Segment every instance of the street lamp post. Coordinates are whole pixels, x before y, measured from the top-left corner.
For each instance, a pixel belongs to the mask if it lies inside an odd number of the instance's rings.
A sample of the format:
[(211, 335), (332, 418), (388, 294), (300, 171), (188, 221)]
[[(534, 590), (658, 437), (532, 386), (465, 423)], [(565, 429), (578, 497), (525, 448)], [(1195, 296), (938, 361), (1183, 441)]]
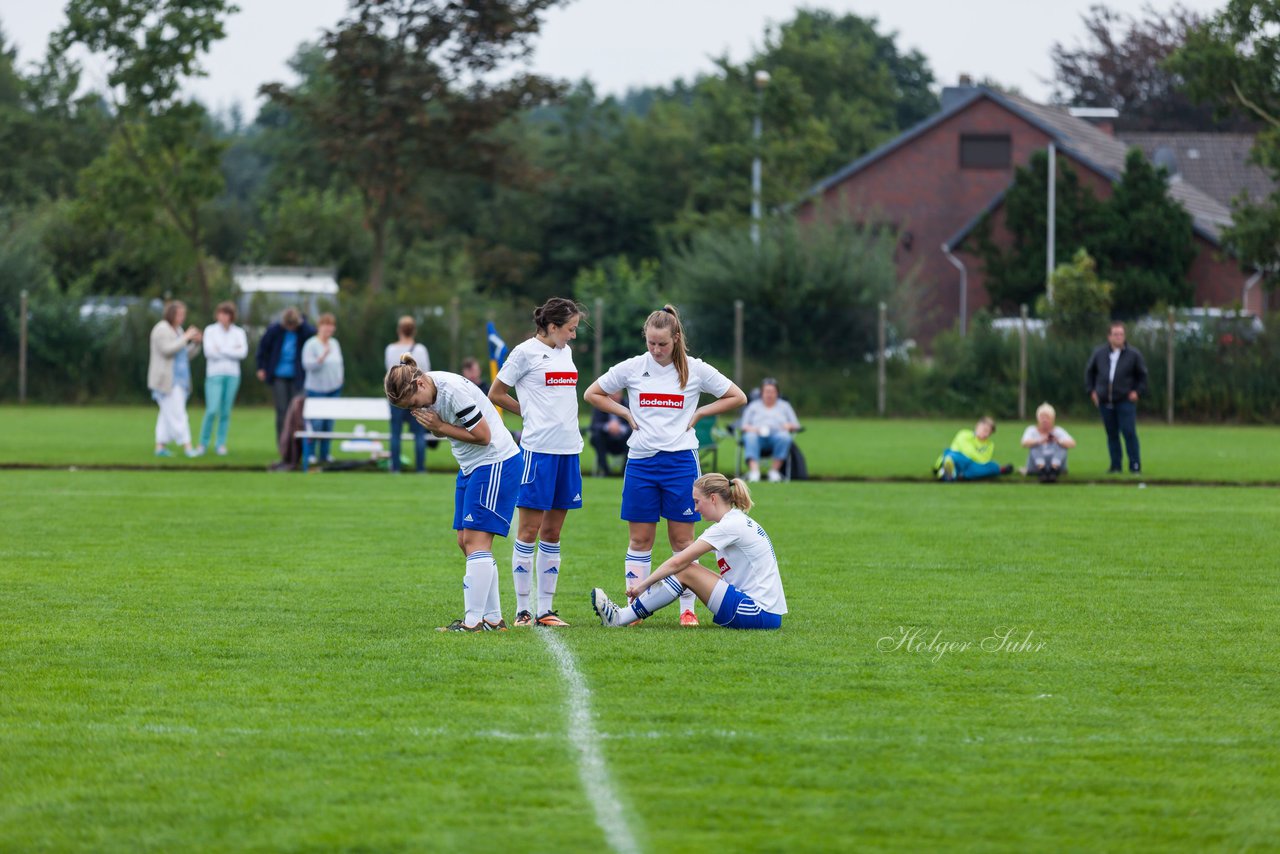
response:
[(762, 170), (761, 156), (762, 120), (764, 90), (771, 78), (769, 72), (762, 69), (755, 72), (754, 79), (757, 95), (756, 109), (753, 122), (754, 155), (752, 165), (751, 241), (758, 248), (760, 240), (760, 223), (762, 216), (761, 186)]

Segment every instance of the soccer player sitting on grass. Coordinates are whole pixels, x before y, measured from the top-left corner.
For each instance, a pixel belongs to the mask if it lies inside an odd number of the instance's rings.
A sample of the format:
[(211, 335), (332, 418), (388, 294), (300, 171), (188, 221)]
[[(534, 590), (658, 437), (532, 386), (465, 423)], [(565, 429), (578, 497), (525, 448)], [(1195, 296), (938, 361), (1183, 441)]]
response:
[(939, 480), (946, 482), (962, 480), (975, 480), (1010, 474), (1014, 468), (1010, 465), (1001, 465), (993, 461), (994, 451), (994, 442), (991, 438), (997, 428), (993, 418), (984, 416), (977, 421), (973, 430), (962, 430), (957, 433), (950, 446), (935, 462), (934, 470)]
[[(745, 513), (753, 506), (749, 491), (742, 479), (729, 480), (719, 473), (703, 475), (694, 482), (692, 493), (695, 510), (713, 524), (696, 540), (626, 591), (633, 604), (622, 608), (612, 602), (601, 588), (592, 589), (592, 604), (603, 625), (613, 627), (629, 625), (678, 600), (685, 587), (690, 590), (711, 610), (716, 625), (737, 629), (778, 629), (787, 608), (776, 557), (768, 534)], [(699, 557), (715, 549), (719, 574), (696, 563)]]

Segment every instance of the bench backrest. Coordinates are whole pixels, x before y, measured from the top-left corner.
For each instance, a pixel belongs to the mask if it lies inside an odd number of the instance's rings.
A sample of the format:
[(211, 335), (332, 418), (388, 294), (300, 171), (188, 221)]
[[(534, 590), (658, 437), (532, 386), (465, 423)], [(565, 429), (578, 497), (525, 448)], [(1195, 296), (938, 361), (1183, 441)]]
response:
[(386, 398), (347, 397), (330, 398), (314, 397), (306, 399), (303, 410), (303, 419), (390, 421), (390, 404)]

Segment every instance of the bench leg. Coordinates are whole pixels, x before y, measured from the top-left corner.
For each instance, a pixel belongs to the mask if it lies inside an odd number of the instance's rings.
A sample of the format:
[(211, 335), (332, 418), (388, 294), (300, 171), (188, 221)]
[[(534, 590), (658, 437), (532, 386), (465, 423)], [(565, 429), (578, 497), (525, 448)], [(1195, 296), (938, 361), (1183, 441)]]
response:
[(308, 471), (311, 448), (311, 438), (303, 438), (300, 465), (300, 470), (304, 473)]

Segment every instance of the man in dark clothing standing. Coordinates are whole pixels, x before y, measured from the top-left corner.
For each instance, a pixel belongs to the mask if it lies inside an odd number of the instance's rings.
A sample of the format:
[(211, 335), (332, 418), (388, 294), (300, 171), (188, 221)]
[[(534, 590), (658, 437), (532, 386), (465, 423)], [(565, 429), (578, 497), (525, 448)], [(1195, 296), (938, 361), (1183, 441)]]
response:
[(1114, 321), (1110, 327), (1107, 344), (1095, 349), (1086, 368), (1086, 389), (1100, 414), (1106, 431), (1110, 458), (1109, 474), (1122, 472), (1121, 435), (1128, 453), (1130, 473), (1138, 473), (1142, 470), (1139, 443), (1136, 431), (1136, 401), (1146, 394), (1148, 373), (1141, 353), (1126, 344), (1125, 325)]
[(316, 331), (294, 307), (284, 309), (280, 320), (270, 325), (260, 339), (256, 355), (258, 379), (271, 386), (276, 413), (276, 431), (277, 441), (283, 427), (287, 410), (293, 397), (302, 393), (304, 377), (302, 362), (302, 349), (306, 340), (315, 335)]

